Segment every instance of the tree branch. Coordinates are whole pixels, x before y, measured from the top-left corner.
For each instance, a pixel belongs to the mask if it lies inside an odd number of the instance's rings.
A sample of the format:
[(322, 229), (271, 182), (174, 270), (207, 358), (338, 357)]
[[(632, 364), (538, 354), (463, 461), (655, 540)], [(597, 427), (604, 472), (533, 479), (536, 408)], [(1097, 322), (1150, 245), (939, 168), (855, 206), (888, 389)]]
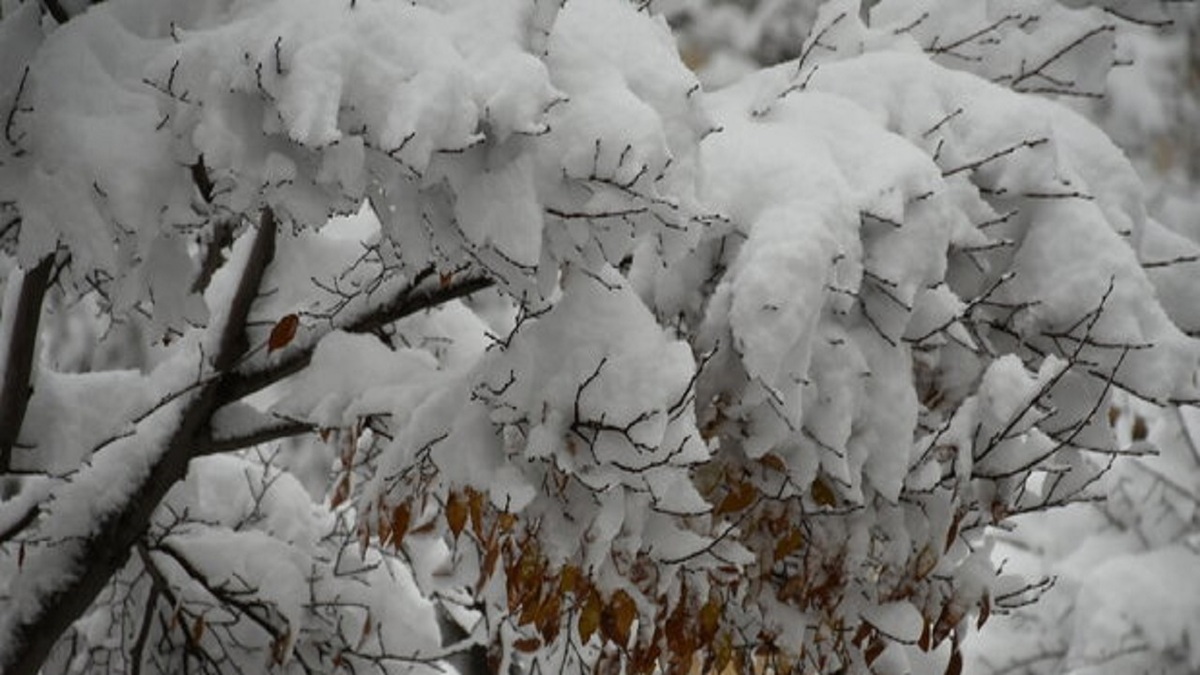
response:
[(12, 328), (6, 352), (3, 382), (0, 386), (0, 473), (7, 473), (11, 466), (12, 450), (17, 441), (32, 392), (30, 380), (32, 372), (32, 363), (37, 341), (41, 307), (47, 290), (55, 256), (51, 254), (46, 256), (21, 278), (19, 294), (11, 323)]
[[(419, 276), (414, 282), (403, 289), (389, 302), (357, 317), (342, 325), (329, 327), (328, 332), (338, 329), (353, 333), (370, 333), (406, 317), (490, 287), (495, 282), (483, 276), (469, 277), (460, 281), (448, 284), (437, 283), (431, 288), (422, 288), (423, 277)], [(221, 405), (234, 402), (301, 371), (309, 365), (319, 340), (318, 338), (305, 347), (299, 347), (283, 356), (280, 360), (260, 369), (247, 372), (234, 372), (223, 378), (217, 396)]]
[[(219, 378), (197, 389), (192, 396), (179, 402), (179, 420), (165, 440), (165, 449), (129, 492), (121, 496), (106, 515), (102, 515), (79, 539), (64, 543), (64, 548), (48, 563), (63, 567), (61, 580), (50, 586), (42, 586), (44, 570), (30, 577), (17, 576), (13, 580), (14, 596), (30, 596), (28, 606), (22, 606), (19, 598), (4, 626), (7, 633), (0, 641), (0, 669), (8, 675), (36, 675), (59, 637), (82, 615), (125, 562), (134, 545), (146, 532), (151, 516), (171, 487), (185, 476), (197, 439), (202, 436), (216, 407)], [(245, 329), (249, 312), (275, 250), (276, 222), (271, 210), (266, 208), (220, 334), (212, 366), (218, 373), (230, 370), (247, 348)], [(70, 498), (69, 486), (61, 497)]]

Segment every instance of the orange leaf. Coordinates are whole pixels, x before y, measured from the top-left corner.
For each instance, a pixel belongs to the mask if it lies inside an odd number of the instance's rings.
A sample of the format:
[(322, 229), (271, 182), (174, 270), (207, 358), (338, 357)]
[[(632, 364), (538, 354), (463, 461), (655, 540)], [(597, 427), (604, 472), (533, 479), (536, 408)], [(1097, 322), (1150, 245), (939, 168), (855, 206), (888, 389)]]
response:
[(281, 349), (289, 344), (295, 336), (299, 323), (299, 317), (293, 313), (284, 316), (273, 326), (268, 341), (268, 353)]
[(451, 493), (448, 498), (445, 509), (447, 523), (453, 535), (457, 538), (464, 528), (468, 517), (468, 506), (460, 497), (457, 493)]
[(837, 499), (836, 495), (831, 487), (818, 477), (813, 482), (811, 488), (811, 493), (814, 500), (819, 505), (832, 507), (836, 505)]
[(604, 636), (620, 647), (626, 647), (630, 638), (632, 622), (637, 618), (637, 609), (635, 601), (623, 590), (618, 590), (611, 597), (607, 606), (601, 615), (601, 629)]
[(601, 599), (596, 591), (592, 590), (588, 595), (581, 609), (578, 624), (578, 629), (580, 637), (582, 643), (586, 644), (596, 631), (599, 626), (601, 617)]
[(713, 512), (714, 516), (740, 511), (745, 509), (750, 506), (758, 495), (758, 491), (756, 487), (748, 482), (741, 482), (733, 487), (724, 498)]

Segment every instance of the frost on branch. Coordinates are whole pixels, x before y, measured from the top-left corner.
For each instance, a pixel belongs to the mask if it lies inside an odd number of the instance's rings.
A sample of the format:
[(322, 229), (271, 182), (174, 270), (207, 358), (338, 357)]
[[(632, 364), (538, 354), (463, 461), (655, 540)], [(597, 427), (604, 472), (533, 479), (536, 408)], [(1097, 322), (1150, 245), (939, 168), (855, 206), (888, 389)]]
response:
[[(1035, 78), (1059, 80), (1076, 53), (995, 84), (1009, 51), (979, 55), (980, 69), (951, 70), (933, 38), (959, 30), (946, 3), (925, 3), (931, 35), (883, 11), (864, 24), (857, 1), (825, 5), (796, 58), (708, 94), (680, 61), (664, 20), (612, 1), (409, 3), (328, 0), (188, 3), (110, 0), (44, 34), (27, 9), (5, 17), (2, 29), (40, 37), (16, 44), (0, 83), (13, 106), (0, 169), (0, 203), (20, 221), (5, 241), (5, 269), (53, 269), (51, 304), (95, 330), (129, 338), (116, 373), (55, 372), (70, 340), (56, 337), (29, 376), (35, 405), (13, 447), (14, 499), (3, 502), (7, 633), (0, 636), (0, 658), (32, 673), (50, 651), (54, 671), (138, 668), (425, 671), (469, 646), (484, 646), (491, 668), (683, 672), (767, 660), (781, 671), (953, 669), (964, 631), (1037, 592), (1037, 580), (997, 578), (985, 529), (1014, 515), (1086, 499), (1116, 451), (1104, 415), (1116, 390), (1160, 403), (1194, 400), (1197, 345), (1175, 326), (1187, 310), (1158, 304), (1156, 290), (1185, 280), (1146, 276), (1137, 254), (1162, 237), (1143, 210), (1140, 184), (1120, 152), (1081, 117), (1036, 94)], [(311, 503), (277, 454), (221, 455), (291, 437), (288, 446), (334, 470)], [(1052, 22), (1003, 33), (1018, 53), (1057, 30)], [(435, 610), (463, 627), (465, 639), (443, 646), (428, 623)], [(122, 393), (85, 416), (70, 411), (100, 390)], [(36, 650), (20, 638), (52, 624)]]

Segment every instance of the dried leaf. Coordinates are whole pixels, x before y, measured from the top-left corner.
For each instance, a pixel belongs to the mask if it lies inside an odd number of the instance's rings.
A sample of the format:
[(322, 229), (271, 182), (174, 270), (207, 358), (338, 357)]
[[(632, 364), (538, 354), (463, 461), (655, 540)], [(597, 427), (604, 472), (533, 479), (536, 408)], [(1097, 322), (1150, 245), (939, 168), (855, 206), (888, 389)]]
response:
[(273, 326), (268, 339), (268, 353), (274, 352), (287, 346), (295, 337), (299, 324), (299, 317), (293, 313), (284, 316)]
[(478, 538), (481, 540), (485, 537), (484, 526), (484, 495), (480, 492), (469, 487), (466, 491), (468, 502), (470, 519), (473, 529)]
[(754, 501), (758, 495), (758, 490), (754, 485), (748, 482), (740, 482), (731, 489), (713, 512), (714, 516), (741, 511), (749, 507)]
[(602, 601), (598, 593), (593, 589), (585, 600), (581, 609), (578, 624), (579, 635), (582, 643), (587, 644), (600, 625)]
[(541, 645), (541, 641), (535, 637), (529, 637), (516, 640), (513, 644), (514, 648), (518, 651), (529, 653), (537, 651)]
[(948, 529), (944, 549), (945, 553), (949, 551), (958, 535), (960, 526), (965, 515), (965, 511), (960, 511), (955, 514)]
[(791, 527), (788, 533), (777, 542), (774, 551), (774, 561), (777, 562), (784, 559), (792, 553), (800, 549), (803, 544), (804, 536), (802, 532), (796, 527)]
[(717, 600), (717, 598), (712, 597), (701, 608), (699, 614), (699, 641), (704, 644), (710, 643), (717, 632), (722, 612), (721, 604)]
[(561, 610), (561, 603), (560, 596), (552, 592), (538, 607), (534, 619), (535, 626), (540, 634), (548, 643), (553, 641), (558, 635)]
[(448, 498), (445, 508), (445, 514), (448, 526), (456, 539), (464, 528), (468, 517), (468, 504), (456, 493), (451, 493)]
[(924, 619), (922, 632), (918, 640), (918, 646), (922, 651), (927, 652), (932, 648), (932, 624), (928, 619)]
[(1131, 437), (1133, 441), (1141, 441), (1146, 439), (1148, 435), (1148, 426), (1144, 417), (1139, 415), (1135, 417), (1131, 432)]
[(990, 616), (991, 606), (990, 595), (984, 594), (980, 603), (980, 613), (976, 623), (977, 629), (982, 629)]
[(291, 638), (291, 631), (289, 629), (277, 637), (271, 644), (271, 656), (273, 665), (283, 665), (288, 654), (288, 648)]
[(761, 457), (758, 461), (765, 466), (772, 469), (777, 472), (782, 473), (787, 473), (787, 466), (783, 459), (773, 453), (768, 452)]
[(602, 634), (617, 645), (623, 647), (627, 647), (631, 633), (631, 627), (638, 614), (635, 601), (623, 590), (617, 590), (610, 599), (601, 616), (601, 626)]
[(206, 623), (202, 615), (198, 615), (195, 619), (191, 628), (190, 634), (191, 640), (193, 644), (199, 644), (203, 637), (206, 629)]
[(402, 543), (404, 537), (408, 530), (411, 518), (411, 507), (407, 501), (398, 505), (392, 510), (391, 519), (391, 533), (393, 546), (398, 550)]
[(963, 660), (960, 650), (959, 652), (956, 648), (951, 655), (944, 675), (961, 675), (963, 667)]
[(1107, 416), (1108, 422), (1110, 426), (1115, 426), (1120, 416), (1121, 412), (1119, 408), (1113, 406), (1108, 409)]
[(813, 480), (811, 487), (811, 494), (813, 499), (818, 505), (830, 507), (835, 506), (837, 502), (837, 498), (835, 492), (825, 481), (819, 477)]
[(563, 594), (575, 592), (580, 576), (580, 572), (579, 568), (572, 565), (565, 565), (560, 572), (559, 593)]
[(938, 557), (930, 546), (926, 545), (918, 555), (915, 565), (915, 577), (918, 581), (923, 579), (936, 568), (938, 561)]
[(453, 279), (453, 272), (443, 272), (439, 274), (439, 287), (443, 290), (447, 289), (450, 286)]
[(350, 477), (350, 473), (345, 473), (338, 482), (331, 500), (331, 508), (335, 509), (345, 502), (348, 498), (351, 490)]
[(886, 642), (878, 637), (873, 639), (864, 652), (864, 658), (867, 665), (871, 665), (882, 653), (886, 647)]

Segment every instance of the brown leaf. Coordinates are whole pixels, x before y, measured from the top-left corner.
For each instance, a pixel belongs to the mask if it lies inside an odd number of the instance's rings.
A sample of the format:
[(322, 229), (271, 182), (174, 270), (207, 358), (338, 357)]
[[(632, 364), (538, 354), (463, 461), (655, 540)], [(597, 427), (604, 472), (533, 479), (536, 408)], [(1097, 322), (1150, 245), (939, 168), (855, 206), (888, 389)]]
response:
[(537, 637), (529, 637), (516, 640), (513, 645), (516, 650), (527, 653), (531, 653), (540, 648), (541, 642)]
[(1148, 426), (1144, 417), (1139, 415), (1135, 417), (1131, 432), (1132, 441), (1141, 441), (1147, 438), (1148, 434)]
[(623, 590), (617, 590), (610, 599), (607, 606), (601, 614), (601, 630), (603, 635), (620, 647), (628, 646), (633, 621), (637, 618), (637, 607), (635, 601)]
[(779, 540), (776, 544), (774, 552), (774, 561), (777, 562), (785, 558), (802, 547), (804, 539), (803, 533), (797, 528), (793, 526), (786, 535)]
[(932, 648), (932, 623), (927, 619), (923, 619), (923, 629), (918, 641), (918, 646), (922, 651), (927, 652)]
[(448, 497), (445, 509), (445, 514), (448, 526), (455, 537), (457, 538), (464, 528), (468, 517), (468, 504), (456, 493), (451, 493)]
[(787, 473), (787, 466), (783, 459), (773, 453), (768, 452), (761, 457), (758, 461), (765, 466), (772, 469), (777, 472), (782, 473)]
[(453, 279), (453, 272), (443, 272), (439, 274), (439, 285), (440, 289), (445, 290), (450, 286)]
[(956, 648), (951, 655), (944, 675), (961, 675), (963, 667), (963, 660), (960, 650), (959, 652)]
[(713, 512), (713, 516), (719, 516), (723, 514), (741, 511), (750, 506), (758, 495), (758, 490), (754, 485), (748, 482), (742, 482), (733, 486)]
[(287, 657), (288, 651), (288, 645), (291, 638), (291, 631), (289, 629), (277, 637), (271, 644), (271, 656), (273, 665), (282, 665)]
[(408, 502), (403, 502), (395, 507), (392, 511), (391, 518), (391, 528), (392, 544), (397, 551), (400, 547), (403, 539), (408, 530), (411, 518), (411, 508)]
[(331, 500), (331, 508), (336, 508), (345, 502), (349, 496), (351, 487), (350, 482), (350, 477), (349, 473), (345, 473), (338, 482)]
[(837, 499), (835, 492), (825, 481), (819, 477), (813, 480), (811, 487), (811, 494), (814, 501), (821, 506), (831, 507), (836, 505)]
[(572, 565), (565, 565), (560, 572), (559, 593), (564, 594), (574, 592), (580, 577), (580, 572), (579, 568)]
[(548, 643), (553, 641), (558, 635), (561, 612), (561, 599), (559, 595), (551, 591), (549, 596), (539, 605), (534, 618), (535, 625), (539, 633)]
[(578, 623), (578, 630), (582, 644), (586, 644), (595, 633), (600, 624), (602, 600), (597, 592), (593, 589), (588, 595), (584, 602), (580, 612)]
[(469, 487), (466, 491), (468, 499), (469, 512), (471, 524), (475, 533), (480, 540), (484, 539), (485, 535), (484, 528), (484, 495), (480, 492)]
[(873, 639), (864, 652), (864, 658), (867, 665), (871, 665), (882, 653), (886, 647), (887, 642), (877, 637)]
[(944, 553), (949, 551), (958, 535), (965, 511), (960, 511), (955, 514), (948, 529), (944, 549)]
[(711, 597), (700, 610), (699, 615), (699, 632), (698, 636), (701, 644), (709, 644), (717, 632), (722, 612), (722, 608), (716, 597)]
[(1121, 412), (1119, 408), (1113, 406), (1108, 409), (1107, 418), (1110, 426), (1115, 426), (1120, 416)]
[(984, 593), (980, 603), (980, 613), (976, 623), (977, 629), (982, 629), (990, 616), (991, 606), (990, 596)]
[(204, 635), (206, 627), (206, 623), (202, 615), (198, 615), (194, 621), (191, 629), (190, 636), (193, 644), (199, 644)]
[(292, 341), (296, 334), (299, 324), (299, 317), (293, 313), (285, 316), (278, 320), (271, 330), (267, 343), (268, 347), (268, 354), (285, 347)]

